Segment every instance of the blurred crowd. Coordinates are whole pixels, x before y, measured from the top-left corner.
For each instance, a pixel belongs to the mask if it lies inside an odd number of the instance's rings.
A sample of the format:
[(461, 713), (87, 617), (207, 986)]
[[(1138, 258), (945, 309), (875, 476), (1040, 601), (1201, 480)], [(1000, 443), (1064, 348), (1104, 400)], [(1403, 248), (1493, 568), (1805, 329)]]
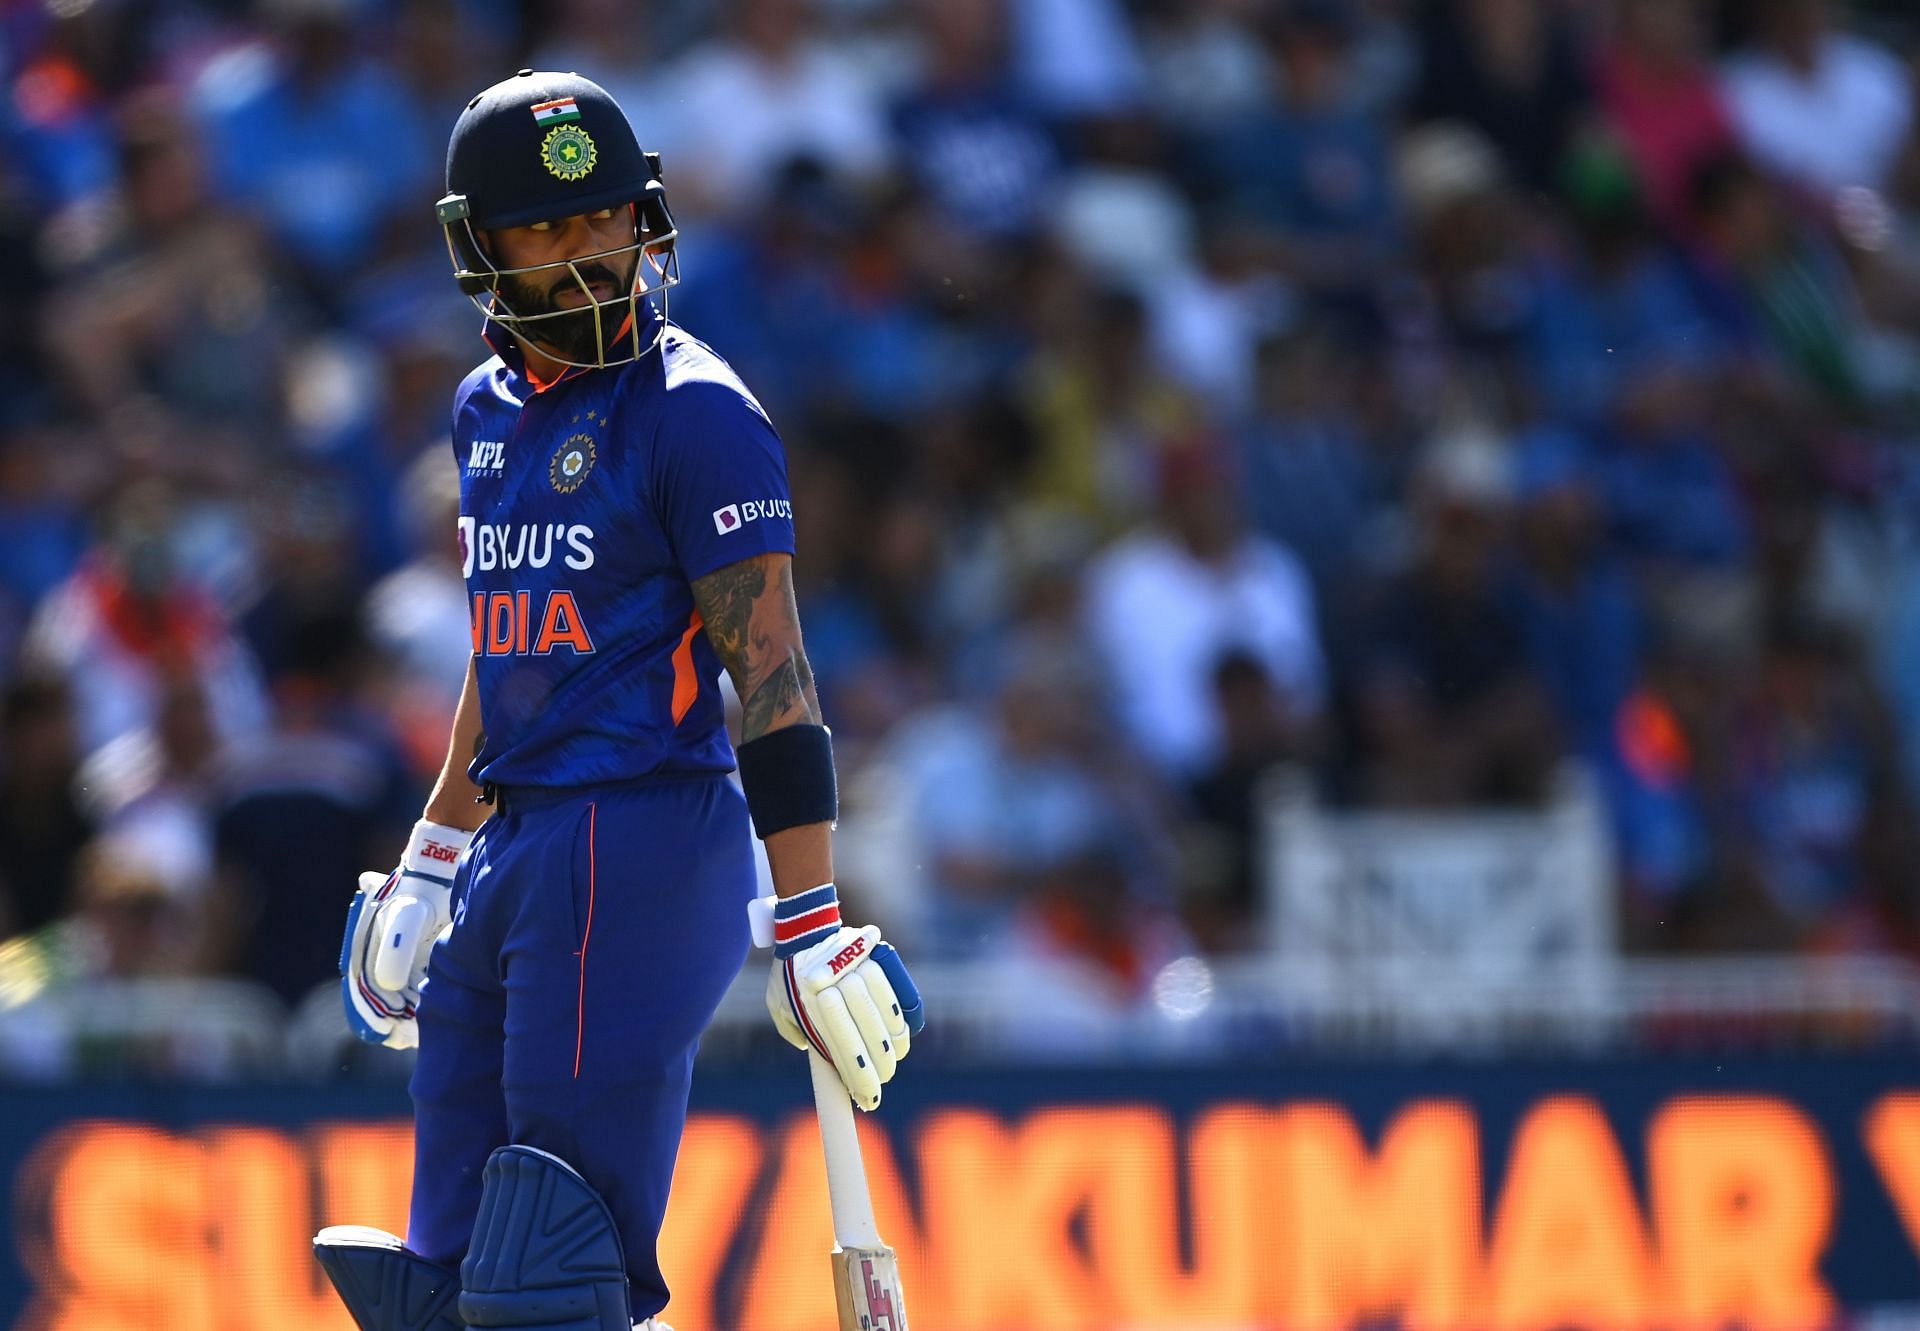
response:
[(1273, 768), (1299, 769), (1339, 808), (1535, 807), (1576, 763), (1608, 811), (1625, 943), (1639, 951), (1920, 951), (1920, 13), (1892, 0), (1065, 0), (0, 0), (0, 938), (0, 977), (215, 972), (256, 978), (292, 1001), (329, 977), (356, 872), (392, 861), (441, 757), (468, 650), (447, 417), (451, 390), (484, 351), (431, 216), (446, 133), (469, 95), (521, 65), (578, 69), (611, 89), (664, 162), (684, 272), (669, 313), (736, 364), (789, 445), (803, 618), (854, 824), (886, 825), (913, 880), (846, 884), (890, 903), (920, 956), (996, 950), (1077, 957), (1126, 994), (1181, 954), (1244, 950), (1262, 937), (1259, 792)]

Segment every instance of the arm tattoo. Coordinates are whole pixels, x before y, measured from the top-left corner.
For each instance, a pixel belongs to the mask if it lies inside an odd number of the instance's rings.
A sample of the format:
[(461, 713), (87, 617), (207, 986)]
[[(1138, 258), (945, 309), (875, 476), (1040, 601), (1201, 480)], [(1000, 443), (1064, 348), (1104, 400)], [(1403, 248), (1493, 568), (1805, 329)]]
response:
[(819, 724), (821, 719), (811, 671), (803, 652), (788, 556), (774, 554), (757, 556), (716, 571), (692, 583), (692, 590), (708, 637), (735, 684), (743, 704), (742, 743), (791, 724)]
[(749, 699), (743, 701), (742, 739), (758, 736), (778, 727), (774, 723), (777, 719), (807, 712), (794, 662), (789, 659), (778, 664), (774, 672)]

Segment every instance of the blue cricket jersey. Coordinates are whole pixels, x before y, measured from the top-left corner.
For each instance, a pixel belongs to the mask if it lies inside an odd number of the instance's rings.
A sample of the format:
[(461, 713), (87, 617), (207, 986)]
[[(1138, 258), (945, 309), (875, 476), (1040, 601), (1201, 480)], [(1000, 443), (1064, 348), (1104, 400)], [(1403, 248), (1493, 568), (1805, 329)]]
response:
[(718, 686), (721, 665), (703, 632), (689, 584), (719, 568), (759, 554), (794, 551), (792, 513), (782, 443), (759, 404), (729, 366), (705, 345), (669, 323), (659, 346), (635, 363), (606, 369), (572, 370), (545, 387), (530, 381), (516, 343), (488, 328), (496, 354), (462, 381), (454, 403), (453, 446), (462, 471), (459, 528), (485, 741), (467, 770), (475, 783), (566, 788), (672, 772), (726, 772), (734, 767)]

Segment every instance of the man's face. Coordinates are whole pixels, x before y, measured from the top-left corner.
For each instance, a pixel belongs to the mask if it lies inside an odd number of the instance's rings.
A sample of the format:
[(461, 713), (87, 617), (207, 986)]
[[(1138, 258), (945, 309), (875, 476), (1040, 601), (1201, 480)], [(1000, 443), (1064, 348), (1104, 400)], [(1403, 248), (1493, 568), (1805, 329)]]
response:
[[(600, 358), (603, 337), (613, 332), (625, 315), (619, 307), (601, 310), (598, 332), (591, 302), (624, 301), (633, 281), (640, 254), (636, 251), (574, 264), (580, 276), (563, 265), (503, 278), (499, 289), (513, 315), (526, 317), (573, 309), (579, 313), (540, 321), (525, 328), (525, 334), (563, 360), (592, 363)], [(484, 233), (484, 240), (496, 264), (504, 270), (562, 264), (633, 244), (636, 236), (632, 209), (621, 207)]]

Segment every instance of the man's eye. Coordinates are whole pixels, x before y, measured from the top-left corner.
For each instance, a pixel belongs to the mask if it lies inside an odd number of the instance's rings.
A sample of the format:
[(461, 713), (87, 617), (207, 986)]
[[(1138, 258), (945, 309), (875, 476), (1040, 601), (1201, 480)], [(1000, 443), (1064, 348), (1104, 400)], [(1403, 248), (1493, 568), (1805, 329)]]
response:
[(603, 221), (610, 220), (615, 214), (615, 210), (611, 208), (607, 208), (595, 212), (590, 215), (592, 220), (597, 221)]
[(554, 223), (547, 221), (541, 221), (529, 224), (529, 230), (538, 233), (544, 233), (553, 230)]

